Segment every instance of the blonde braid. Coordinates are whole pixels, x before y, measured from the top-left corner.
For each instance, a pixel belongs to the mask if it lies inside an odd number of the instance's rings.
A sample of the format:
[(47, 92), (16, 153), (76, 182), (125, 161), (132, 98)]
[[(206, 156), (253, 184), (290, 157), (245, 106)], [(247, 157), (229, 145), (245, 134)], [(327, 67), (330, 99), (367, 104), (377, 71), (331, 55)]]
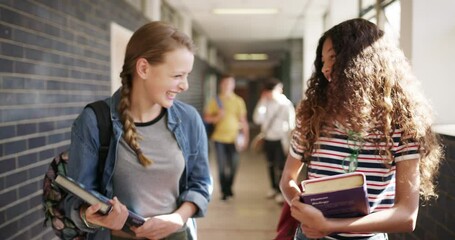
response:
[(123, 124), (124, 130), (124, 138), (127, 143), (133, 150), (136, 154), (140, 163), (144, 166), (148, 166), (154, 162), (145, 156), (142, 151), (138, 142), (141, 138), (137, 133), (133, 118), (131, 117), (129, 109), (130, 109), (130, 103), (129, 99), (130, 93), (130, 87), (128, 83), (129, 80), (124, 71), (120, 74), (122, 81), (121, 94), (121, 98), (119, 106), (120, 117)]

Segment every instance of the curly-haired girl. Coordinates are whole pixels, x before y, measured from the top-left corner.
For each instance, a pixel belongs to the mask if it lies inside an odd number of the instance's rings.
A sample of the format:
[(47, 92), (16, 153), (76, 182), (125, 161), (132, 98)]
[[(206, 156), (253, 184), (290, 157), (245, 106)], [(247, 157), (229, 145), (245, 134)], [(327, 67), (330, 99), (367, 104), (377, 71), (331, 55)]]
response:
[[(418, 84), (404, 55), (384, 34), (375, 24), (363, 19), (353, 19), (338, 24), (323, 34), (319, 41), (314, 63), (315, 71), (309, 80), (305, 98), (298, 107), (296, 117), (296, 128), (292, 137), (290, 151), (280, 184), (281, 189), (291, 206), (292, 216), (301, 222), (301, 226), (297, 229), (295, 239), (319, 238), (336, 239), (387, 239), (387, 233), (414, 231), (419, 205), (419, 192), (424, 201), (436, 195), (433, 182), (437, 172), (442, 152), (438, 139), (431, 130), (432, 118), (431, 108), (418, 88)], [(366, 175), (370, 214), (362, 217), (348, 218), (326, 218), (318, 209), (299, 201), (300, 192), (296, 180), (304, 164), (308, 166), (308, 175), (310, 179), (350, 172), (362, 172)]]

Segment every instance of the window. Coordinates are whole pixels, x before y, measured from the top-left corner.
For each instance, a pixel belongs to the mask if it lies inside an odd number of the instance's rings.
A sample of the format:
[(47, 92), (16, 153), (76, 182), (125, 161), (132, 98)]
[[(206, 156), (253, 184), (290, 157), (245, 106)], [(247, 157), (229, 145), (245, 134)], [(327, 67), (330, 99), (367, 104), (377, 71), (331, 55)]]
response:
[(163, 1), (161, 5), (161, 20), (165, 22), (167, 22), (171, 24), (179, 29), (181, 29), (181, 20), (179, 15), (176, 10), (173, 9), (170, 5), (165, 2), (167, 1)]
[(401, 10), (401, 5), (399, 0), (360, 0), (360, 17), (368, 20), (376, 24), (388, 34), (395, 41), (397, 45), (399, 44), (400, 34)]

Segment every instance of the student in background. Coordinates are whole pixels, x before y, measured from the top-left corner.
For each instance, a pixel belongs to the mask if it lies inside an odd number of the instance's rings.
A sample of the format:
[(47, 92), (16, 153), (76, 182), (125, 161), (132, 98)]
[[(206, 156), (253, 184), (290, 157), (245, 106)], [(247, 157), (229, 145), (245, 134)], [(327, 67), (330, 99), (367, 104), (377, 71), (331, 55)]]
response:
[(290, 134), (295, 125), (295, 110), (292, 103), (283, 93), (283, 84), (277, 79), (272, 78), (265, 81), (263, 90), (260, 98), (255, 108), (253, 115), (253, 122), (261, 126), (261, 133), (264, 134), (264, 149), (267, 161), (267, 165), (271, 188), (267, 194), (267, 198), (274, 198), (277, 203), (283, 203), (284, 199), (279, 188), (279, 183), (284, 166), (289, 145)]
[[(375, 24), (363, 19), (353, 19), (338, 24), (323, 34), (317, 47), (314, 72), (309, 80), (306, 96), (297, 109), (296, 126), (291, 142), (291, 147), (280, 184), (282, 190), (291, 207), (292, 216), (301, 222), (295, 236), (297, 240), (314, 238), (347, 239), (387, 239), (387, 232), (409, 232), (414, 230), (419, 207), (419, 192), (424, 200), (436, 195), (434, 183), (441, 156), (441, 146), (431, 129), (432, 121), (432, 111), (426, 99), (418, 88), (418, 84), (403, 53), (384, 34)], [(324, 217), (320, 211), (313, 207), (299, 201), (300, 191), (296, 179), (304, 163), (308, 165), (308, 175), (309, 179), (349, 172), (363, 172), (366, 176), (369, 202), (371, 209), (370, 214), (362, 217), (333, 219)]]
[(235, 85), (235, 78), (229, 75), (225, 75), (221, 77), (218, 99), (212, 99), (208, 104), (204, 113), (204, 121), (215, 124), (215, 128), (211, 138), (214, 142), (217, 162), (220, 186), (221, 188), (222, 200), (226, 200), (234, 195), (232, 188), (239, 163), (239, 158), (235, 143), (239, 134), (242, 134), (243, 141), (240, 147), (240, 151), (248, 147), (249, 135), (249, 128), (246, 113), (247, 115), (246, 105), (243, 99), (234, 93)]
[[(106, 215), (97, 214), (100, 205), (89, 206), (69, 194), (65, 201), (65, 212), (80, 229), (89, 233), (88, 239), (129, 239), (138, 238), (176, 240), (192, 239), (193, 235), (189, 234), (193, 217), (201, 217), (205, 214), (210, 196), (211, 182), (208, 162), (207, 139), (202, 121), (197, 111), (191, 106), (176, 100), (177, 95), (188, 89), (188, 75), (192, 70), (194, 59), (192, 41), (188, 36), (171, 26), (161, 22), (151, 22), (138, 29), (132, 36), (127, 46), (123, 68), (120, 75), (122, 84), (121, 88), (106, 100), (110, 108), (113, 127), (113, 137), (110, 145), (103, 176), (96, 176), (99, 143), (98, 132), (94, 112), (86, 107), (73, 124), (68, 169), (68, 176), (85, 185), (88, 189), (97, 191), (111, 199), (112, 211)], [(148, 219), (141, 227), (131, 229), (135, 236), (121, 231), (128, 214), (127, 208)]]

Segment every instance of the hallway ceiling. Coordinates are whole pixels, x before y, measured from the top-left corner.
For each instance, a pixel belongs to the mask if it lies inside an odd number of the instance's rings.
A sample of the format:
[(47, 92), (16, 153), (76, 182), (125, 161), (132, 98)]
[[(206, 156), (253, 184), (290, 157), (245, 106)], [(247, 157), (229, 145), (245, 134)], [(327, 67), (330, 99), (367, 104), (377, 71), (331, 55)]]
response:
[[(303, 21), (311, 17), (315, 17), (320, 18), (325, 11), (328, 0), (167, 0), (165, 1), (180, 12), (186, 13), (193, 21), (191, 22), (196, 29), (208, 37), (210, 43), (215, 45), (228, 64), (234, 64), (235, 62), (232, 57), (236, 53), (265, 53), (269, 54), (269, 58), (268, 62), (276, 63), (287, 48), (286, 40), (291, 39), (302, 38), (303, 34)], [(216, 15), (211, 12), (217, 8), (274, 8), (278, 10), (278, 13), (273, 15)]]

